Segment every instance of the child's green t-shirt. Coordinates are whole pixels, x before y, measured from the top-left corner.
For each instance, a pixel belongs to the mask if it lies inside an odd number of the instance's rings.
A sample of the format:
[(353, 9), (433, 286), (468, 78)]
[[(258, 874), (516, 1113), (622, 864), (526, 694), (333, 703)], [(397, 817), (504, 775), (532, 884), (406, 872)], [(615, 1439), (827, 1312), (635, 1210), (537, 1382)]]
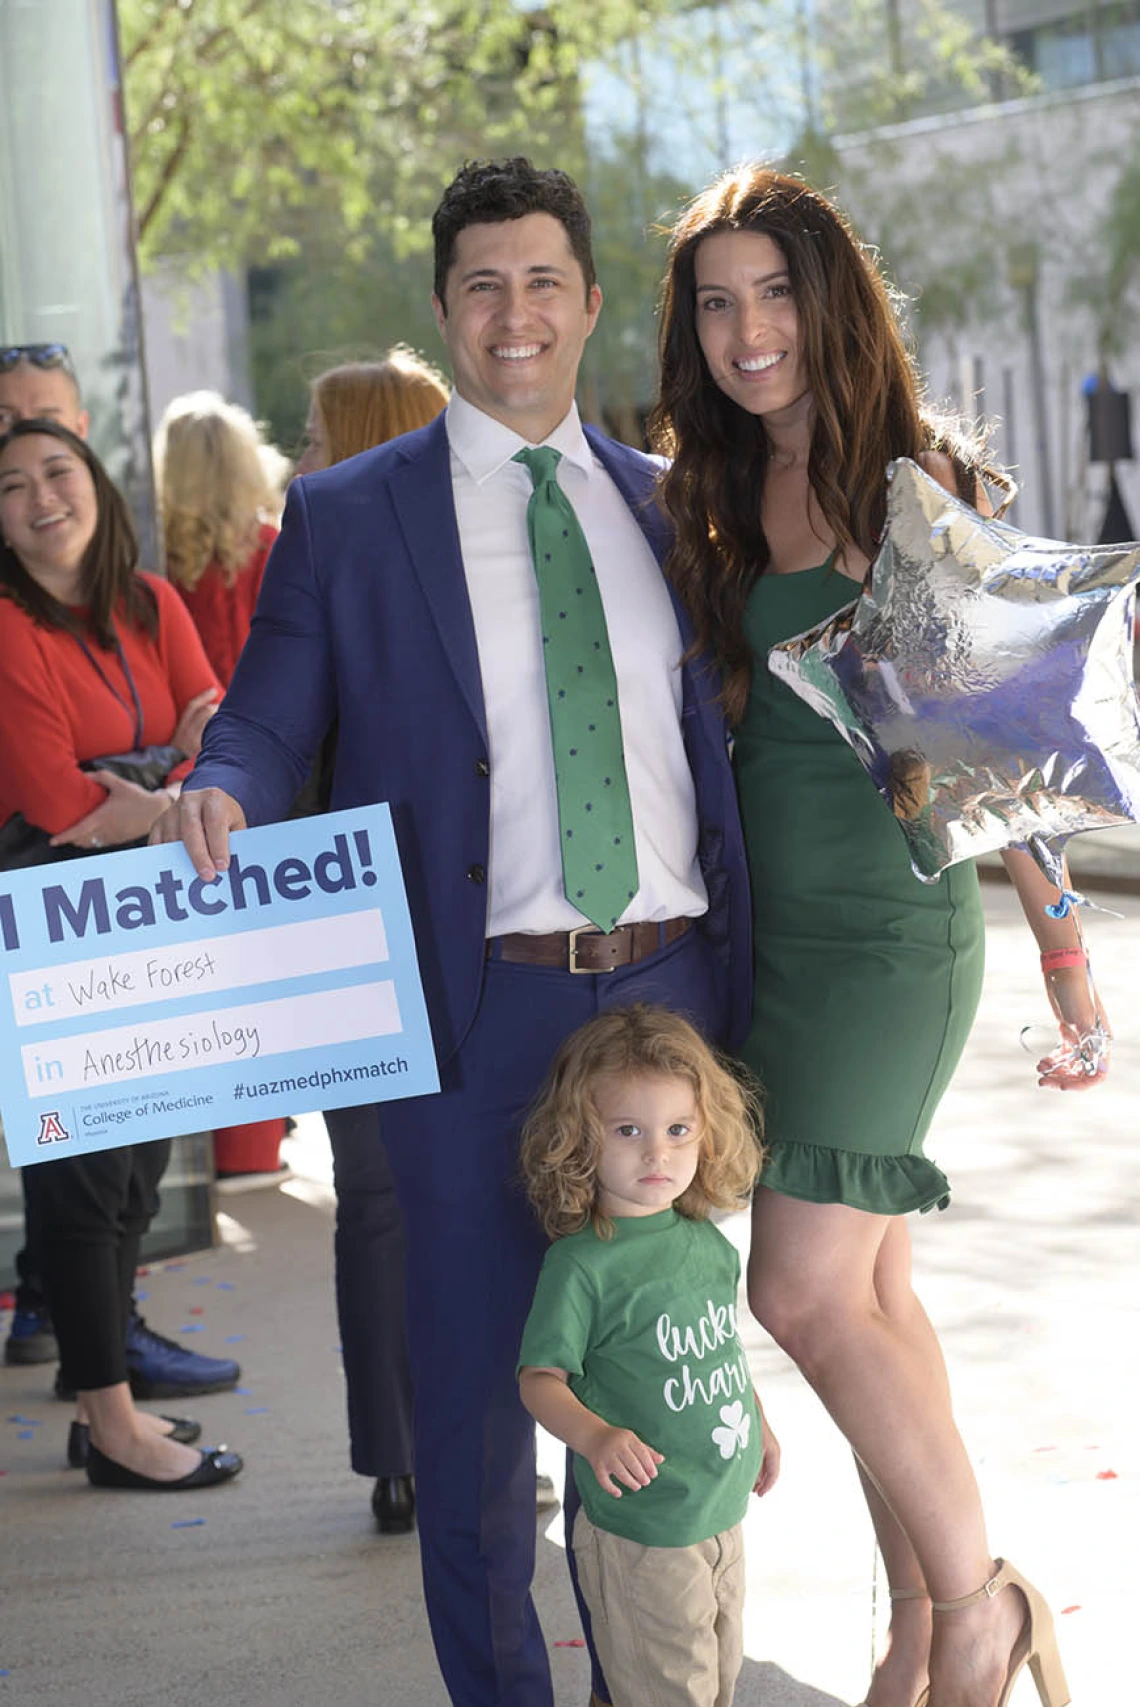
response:
[(615, 1498), (600, 1487), (587, 1460), (574, 1454), (575, 1478), (588, 1518), (600, 1528), (650, 1546), (684, 1546), (708, 1539), (741, 1521), (762, 1460), (761, 1422), (735, 1317), (740, 1271), (738, 1253), (711, 1223), (688, 1220), (671, 1209), (650, 1216), (615, 1218), (613, 1240), (601, 1240), (591, 1227), (555, 1242), (547, 1253), (522, 1341), (519, 1366), (564, 1368), (574, 1395), (611, 1425), (627, 1428), (665, 1456), (653, 1483)]

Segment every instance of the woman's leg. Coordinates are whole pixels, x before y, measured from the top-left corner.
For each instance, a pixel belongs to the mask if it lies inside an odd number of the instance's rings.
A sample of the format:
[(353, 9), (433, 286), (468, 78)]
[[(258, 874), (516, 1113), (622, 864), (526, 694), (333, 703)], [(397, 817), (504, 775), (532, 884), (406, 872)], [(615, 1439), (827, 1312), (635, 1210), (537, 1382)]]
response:
[(81, 1415), (89, 1420), (93, 1443), (108, 1456), (131, 1469), (155, 1478), (174, 1480), (194, 1470), (200, 1454), (157, 1433), (135, 1409), (128, 1384), (125, 1357), (125, 1324), (135, 1263), (125, 1256), (124, 1241), (140, 1230), (145, 1201), (153, 1202), (155, 1155), (138, 1162), (133, 1145), (120, 1149), (40, 1164), (29, 1170), (28, 1188), (40, 1217), (44, 1286), (60, 1343), (61, 1363), (80, 1395)]
[[(759, 1188), (754, 1203), (748, 1296), (755, 1315), (797, 1364), (833, 1417), (909, 1542), (932, 1598), (943, 1602), (972, 1593), (994, 1572), (977, 1485), (952, 1415), (944, 1368), (930, 1324), (900, 1268), (906, 1252), (891, 1248), (879, 1266), (884, 1243), (896, 1222), (839, 1204), (817, 1205)], [(1004, 1594), (938, 1621), (934, 1632), (930, 1669), (933, 1707), (995, 1707), (1025, 1610), (1020, 1596)]]
[[(867, 1503), (890, 1590), (901, 1597), (892, 1601), (888, 1641), (867, 1695), (867, 1707), (912, 1707), (927, 1683), (932, 1615), (921, 1566), (908, 1538), (870, 1476), (856, 1456), (856, 1467)], [(911, 1320), (919, 1342), (925, 1337), (933, 1377), (950, 1397), (944, 1362), (935, 1334), (911, 1287), (911, 1250), (908, 1226), (903, 1216), (889, 1219), (875, 1262), (873, 1282), (878, 1305), (887, 1317), (899, 1321)]]

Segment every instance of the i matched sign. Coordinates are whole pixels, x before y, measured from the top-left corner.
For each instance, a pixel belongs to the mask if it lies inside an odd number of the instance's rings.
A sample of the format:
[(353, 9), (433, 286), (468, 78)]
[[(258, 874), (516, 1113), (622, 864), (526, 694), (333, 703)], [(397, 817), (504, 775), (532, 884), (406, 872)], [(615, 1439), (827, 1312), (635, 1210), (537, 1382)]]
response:
[(13, 1166), (318, 1107), (345, 1106), (435, 1091), (438, 1081), (388, 807), (372, 806), (236, 834), (230, 868), (213, 883), (197, 878), (181, 845), (132, 850), (0, 875), (0, 1100), (9, 1158)]

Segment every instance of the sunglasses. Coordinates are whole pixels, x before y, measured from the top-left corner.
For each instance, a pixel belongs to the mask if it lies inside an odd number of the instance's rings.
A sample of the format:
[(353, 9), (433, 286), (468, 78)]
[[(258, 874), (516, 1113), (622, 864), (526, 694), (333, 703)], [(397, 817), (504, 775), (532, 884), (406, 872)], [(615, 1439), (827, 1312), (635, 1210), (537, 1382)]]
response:
[(22, 344), (0, 347), (0, 373), (6, 373), (25, 361), (42, 370), (63, 369), (73, 380), (75, 376), (68, 348), (62, 342)]

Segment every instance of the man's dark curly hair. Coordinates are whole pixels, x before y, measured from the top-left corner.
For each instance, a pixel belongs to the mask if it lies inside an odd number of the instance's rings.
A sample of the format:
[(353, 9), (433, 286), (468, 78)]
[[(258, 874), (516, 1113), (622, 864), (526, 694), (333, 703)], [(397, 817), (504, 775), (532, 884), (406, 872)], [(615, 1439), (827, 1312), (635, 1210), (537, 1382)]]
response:
[(435, 293), (446, 313), (445, 288), (459, 234), (469, 225), (504, 223), (535, 213), (547, 213), (559, 221), (564, 228), (572, 251), (583, 272), (587, 295), (597, 281), (592, 251), (589, 214), (576, 183), (560, 169), (538, 169), (525, 157), (518, 156), (498, 161), (471, 161), (462, 167), (444, 193), (432, 219)]

